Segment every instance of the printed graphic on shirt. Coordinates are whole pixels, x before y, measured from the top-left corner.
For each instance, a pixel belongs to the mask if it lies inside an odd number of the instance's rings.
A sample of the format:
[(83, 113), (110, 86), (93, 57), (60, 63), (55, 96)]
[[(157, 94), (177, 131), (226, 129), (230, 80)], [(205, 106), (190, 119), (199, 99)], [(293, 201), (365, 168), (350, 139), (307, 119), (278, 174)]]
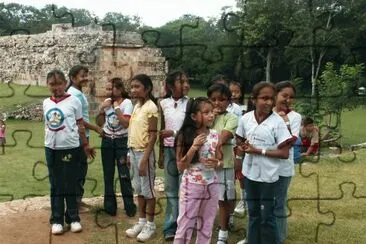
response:
[(122, 128), (121, 124), (120, 124), (116, 113), (114, 112), (111, 113), (107, 115), (107, 119), (106, 120), (108, 129), (112, 131), (118, 131), (122, 129)]
[(53, 108), (49, 110), (46, 115), (47, 124), (50, 130), (60, 130), (66, 127), (63, 124), (65, 116), (64, 115), (62, 111), (58, 108)]

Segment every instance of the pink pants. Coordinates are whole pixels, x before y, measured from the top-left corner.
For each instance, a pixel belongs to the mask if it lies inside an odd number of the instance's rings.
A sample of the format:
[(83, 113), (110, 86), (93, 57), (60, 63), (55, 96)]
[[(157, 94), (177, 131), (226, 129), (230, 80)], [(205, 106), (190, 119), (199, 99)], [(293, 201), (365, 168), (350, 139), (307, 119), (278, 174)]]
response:
[(218, 183), (214, 183), (207, 185), (203, 185), (191, 183), (186, 179), (182, 179), (182, 182), (180, 188), (179, 213), (177, 221), (177, 230), (175, 235), (174, 244), (186, 244), (190, 242), (193, 230), (197, 228), (197, 233), (196, 244), (210, 244), (211, 240), (213, 226), (217, 210), (219, 195), (219, 187)]

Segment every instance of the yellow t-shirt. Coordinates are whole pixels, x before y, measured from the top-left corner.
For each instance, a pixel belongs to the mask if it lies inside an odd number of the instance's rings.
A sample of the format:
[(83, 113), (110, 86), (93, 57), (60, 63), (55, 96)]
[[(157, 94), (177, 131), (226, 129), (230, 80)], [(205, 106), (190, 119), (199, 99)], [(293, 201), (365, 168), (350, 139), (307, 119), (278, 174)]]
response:
[(149, 126), (148, 122), (149, 118), (154, 117), (158, 118), (158, 108), (152, 100), (148, 100), (141, 106), (139, 102), (135, 106), (132, 114), (130, 119), (128, 133), (128, 146), (136, 150), (143, 150), (147, 147), (149, 138)]

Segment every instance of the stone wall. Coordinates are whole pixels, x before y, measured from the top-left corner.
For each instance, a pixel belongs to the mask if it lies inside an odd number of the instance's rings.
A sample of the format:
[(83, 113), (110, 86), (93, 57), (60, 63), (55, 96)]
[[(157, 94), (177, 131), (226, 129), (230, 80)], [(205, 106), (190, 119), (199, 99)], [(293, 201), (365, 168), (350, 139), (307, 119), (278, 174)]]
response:
[(19, 84), (28, 84), (46, 86), (45, 76), (51, 69), (58, 68), (67, 74), (69, 69), (74, 65), (81, 64), (88, 66), (90, 70), (91, 81), (89, 85), (85, 90), (90, 100), (92, 109), (95, 109), (97, 104), (103, 99), (106, 81), (113, 77), (122, 77), (125, 82), (127, 88), (129, 88), (129, 80), (134, 74), (145, 73), (152, 77), (154, 85), (154, 96), (161, 96), (163, 93), (164, 82), (167, 69), (167, 64), (160, 49), (144, 47), (144, 44), (140, 34), (132, 32), (116, 32), (115, 39), (112, 31), (103, 31), (100, 25), (93, 24), (81, 27), (74, 27), (70, 24), (57, 24), (52, 26), (52, 30), (45, 33), (34, 35), (17, 35), (0, 37), (0, 55), (3, 59), (0, 63), (0, 82), (11, 82)]

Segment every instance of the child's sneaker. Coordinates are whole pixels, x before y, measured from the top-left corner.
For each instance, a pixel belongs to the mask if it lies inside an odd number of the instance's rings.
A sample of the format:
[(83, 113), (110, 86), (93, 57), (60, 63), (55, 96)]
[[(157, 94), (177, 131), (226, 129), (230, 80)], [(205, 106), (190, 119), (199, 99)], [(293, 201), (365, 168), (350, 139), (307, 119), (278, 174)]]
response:
[(155, 224), (151, 224), (147, 223), (145, 225), (140, 233), (137, 237), (137, 241), (144, 242), (148, 241), (155, 233), (156, 232), (156, 228)]
[(51, 228), (52, 234), (57, 235), (59, 235), (63, 233), (63, 226), (60, 224), (52, 224), (52, 230)]
[(81, 222), (72, 222), (70, 226), (71, 232), (75, 233), (80, 232), (82, 231), (82, 227), (80, 223)]
[(146, 224), (147, 223), (143, 223), (139, 222), (137, 223), (131, 228), (126, 230), (126, 235), (131, 238), (136, 238), (143, 229), (143, 228)]

